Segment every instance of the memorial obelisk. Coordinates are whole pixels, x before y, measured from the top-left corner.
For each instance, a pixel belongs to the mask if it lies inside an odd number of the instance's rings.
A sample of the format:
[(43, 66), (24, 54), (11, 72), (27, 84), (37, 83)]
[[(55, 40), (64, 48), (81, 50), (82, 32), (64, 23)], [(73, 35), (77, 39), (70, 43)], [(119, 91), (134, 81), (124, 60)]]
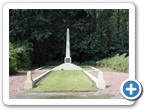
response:
[(64, 60), (65, 63), (71, 63), (70, 50), (70, 39), (69, 28), (67, 28), (67, 32), (66, 41), (66, 56)]
[(58, 66), (57, 66), (51, 70), (84, 70), (84, 69), (76, 65), (71, 62), (70, 51), (70, 39), (69, 28), (67, 28), (66, 41), (66, 55), (64, 59), (64, 63)]

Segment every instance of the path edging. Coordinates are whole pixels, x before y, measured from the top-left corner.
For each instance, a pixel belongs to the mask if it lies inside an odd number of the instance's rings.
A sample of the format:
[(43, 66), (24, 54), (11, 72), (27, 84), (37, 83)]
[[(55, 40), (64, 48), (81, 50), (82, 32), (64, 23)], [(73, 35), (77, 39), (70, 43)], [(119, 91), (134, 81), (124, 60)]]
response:
[(84, 73), (94, 81), (99, 89), (105, 89), (105, 85), (106, 85), (105, 81), (103, 79), (103, 72), (100, 70), (91, 66), (88, 67), (90, 67), (96, 71), (99, 71), (98, 76), (98, 78), (97, 78), (92, 75), (87, 71), (84, 70)]
[(28, 71), (27, 74), (27, 79), (24, 84), (24, 86), (25, 84), (24, 89), (32, 89), (37, 82), (42, 78), (48, 74), (48, 73), (52, 71), (50, 70), (47, 71), (41, 75), (34, 79), (32, 79), (32, 75), (31, 71)]

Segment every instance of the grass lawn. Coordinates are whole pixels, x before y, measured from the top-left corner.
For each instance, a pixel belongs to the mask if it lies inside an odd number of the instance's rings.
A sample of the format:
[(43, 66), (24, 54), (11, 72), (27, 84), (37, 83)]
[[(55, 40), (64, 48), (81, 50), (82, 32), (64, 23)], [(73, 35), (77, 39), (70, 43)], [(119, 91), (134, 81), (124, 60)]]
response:
[(56, 70), (54, 71), (41, 82), (38, 86), (39, 87), (34, 88), (30, 90), (25, 90), (29, 92), (38, 91), (44, 91), (59, 90), (95, 90), (95, 88), (94, 88), (92, 83), (87, 77), (81, 70)]
[(50, 70), (54, 68), (55, 67), (49, 67), (41, 69), (42, 70)]
[(83, 67), (84, 70), (95, 70), (89, 67)]

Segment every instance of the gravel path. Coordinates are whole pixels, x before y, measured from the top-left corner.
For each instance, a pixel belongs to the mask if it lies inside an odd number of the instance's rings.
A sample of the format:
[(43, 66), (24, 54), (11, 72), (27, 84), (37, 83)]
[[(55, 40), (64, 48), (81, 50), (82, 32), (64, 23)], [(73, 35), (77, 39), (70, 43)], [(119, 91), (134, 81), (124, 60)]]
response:
[[(123, 81), (129, 78), (129, 74), (116, 72), (114, 71), (110, 72), (109, 68), (108, 71), (103, 71), (103, 75), (104, 79), (106, 82), (106, 89), (104, 89), (105, 92), (109, 94), (117, 96), (116, 97), (116, 98), (121, 97), (122, 97), (122, 95), (120, 91), (120, 87)], [(27, 70), (26, 72), (22, 72), (17, 74), (18, 75), (9, 76), (9, 96), (10, 98), (13, 97), (17, 96), (22, 94), (24, 89), (24, 83), (26, 80), (26, 76)], [(36, 71), (32, 71), (32, 77), (33, 79), (45, 72), (47, 71), (45, 70), (38, 70)], [(96, 77), (97, 79), (98, 77), (98, 72), (88, 72), (90, 73)], [(102, 70), (102, 68), (99, 69)]]
[[(22, 93), (24, 89), (24, 82), (26, 81), (26, 77), (27, 71), (19, 73), (18, 74), (9, 76), (9, 97), (12, 97), (22, 94)], [(43, 73), (47, 71), (45, 70), (39, 70), (35, 71), (32, 71), (32, 79), (33, 79), (37, 77)]]
[[(122, 95), (120, 91), (120, 88), (123, 81), (129, 78), (129, 74), (116, 72), (103, 72), (103, 77), (106, 83), (106, 89), (104, 91), (109, 94), (114, 95), (116, 97), (122, 97)], [(98, 78), (98, 72), (88, 72), (90, 73), (97, 78)]]

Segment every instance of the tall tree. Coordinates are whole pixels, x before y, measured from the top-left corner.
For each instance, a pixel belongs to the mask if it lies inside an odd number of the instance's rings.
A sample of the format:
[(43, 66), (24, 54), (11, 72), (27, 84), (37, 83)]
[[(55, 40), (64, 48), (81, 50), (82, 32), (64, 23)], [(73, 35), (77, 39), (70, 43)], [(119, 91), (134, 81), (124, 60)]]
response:
[(44, 65), (51, 64), (55, 61), (62, 63), (65, 56), (66, 28), (70, 28), (71, 53), (72, 61), (80, 62), (80, 63), (84, 62), (88, 60), (98, 60), (106, 57), (110, 57), (118, 53), (122, 54), (123, 53), (129, 53), (129, 10), (125, 9), (83, 9), (63, 9), (59, 10), (53, 9), (12, 9), (9, 14), (10, 21), (9, 28), (10, 41), (13, 45), (18, 42), (23, 42), (27, 40), (28, 42), (33, 44), (33, 49), (30, 53), (32, 65), (42, 66)]

